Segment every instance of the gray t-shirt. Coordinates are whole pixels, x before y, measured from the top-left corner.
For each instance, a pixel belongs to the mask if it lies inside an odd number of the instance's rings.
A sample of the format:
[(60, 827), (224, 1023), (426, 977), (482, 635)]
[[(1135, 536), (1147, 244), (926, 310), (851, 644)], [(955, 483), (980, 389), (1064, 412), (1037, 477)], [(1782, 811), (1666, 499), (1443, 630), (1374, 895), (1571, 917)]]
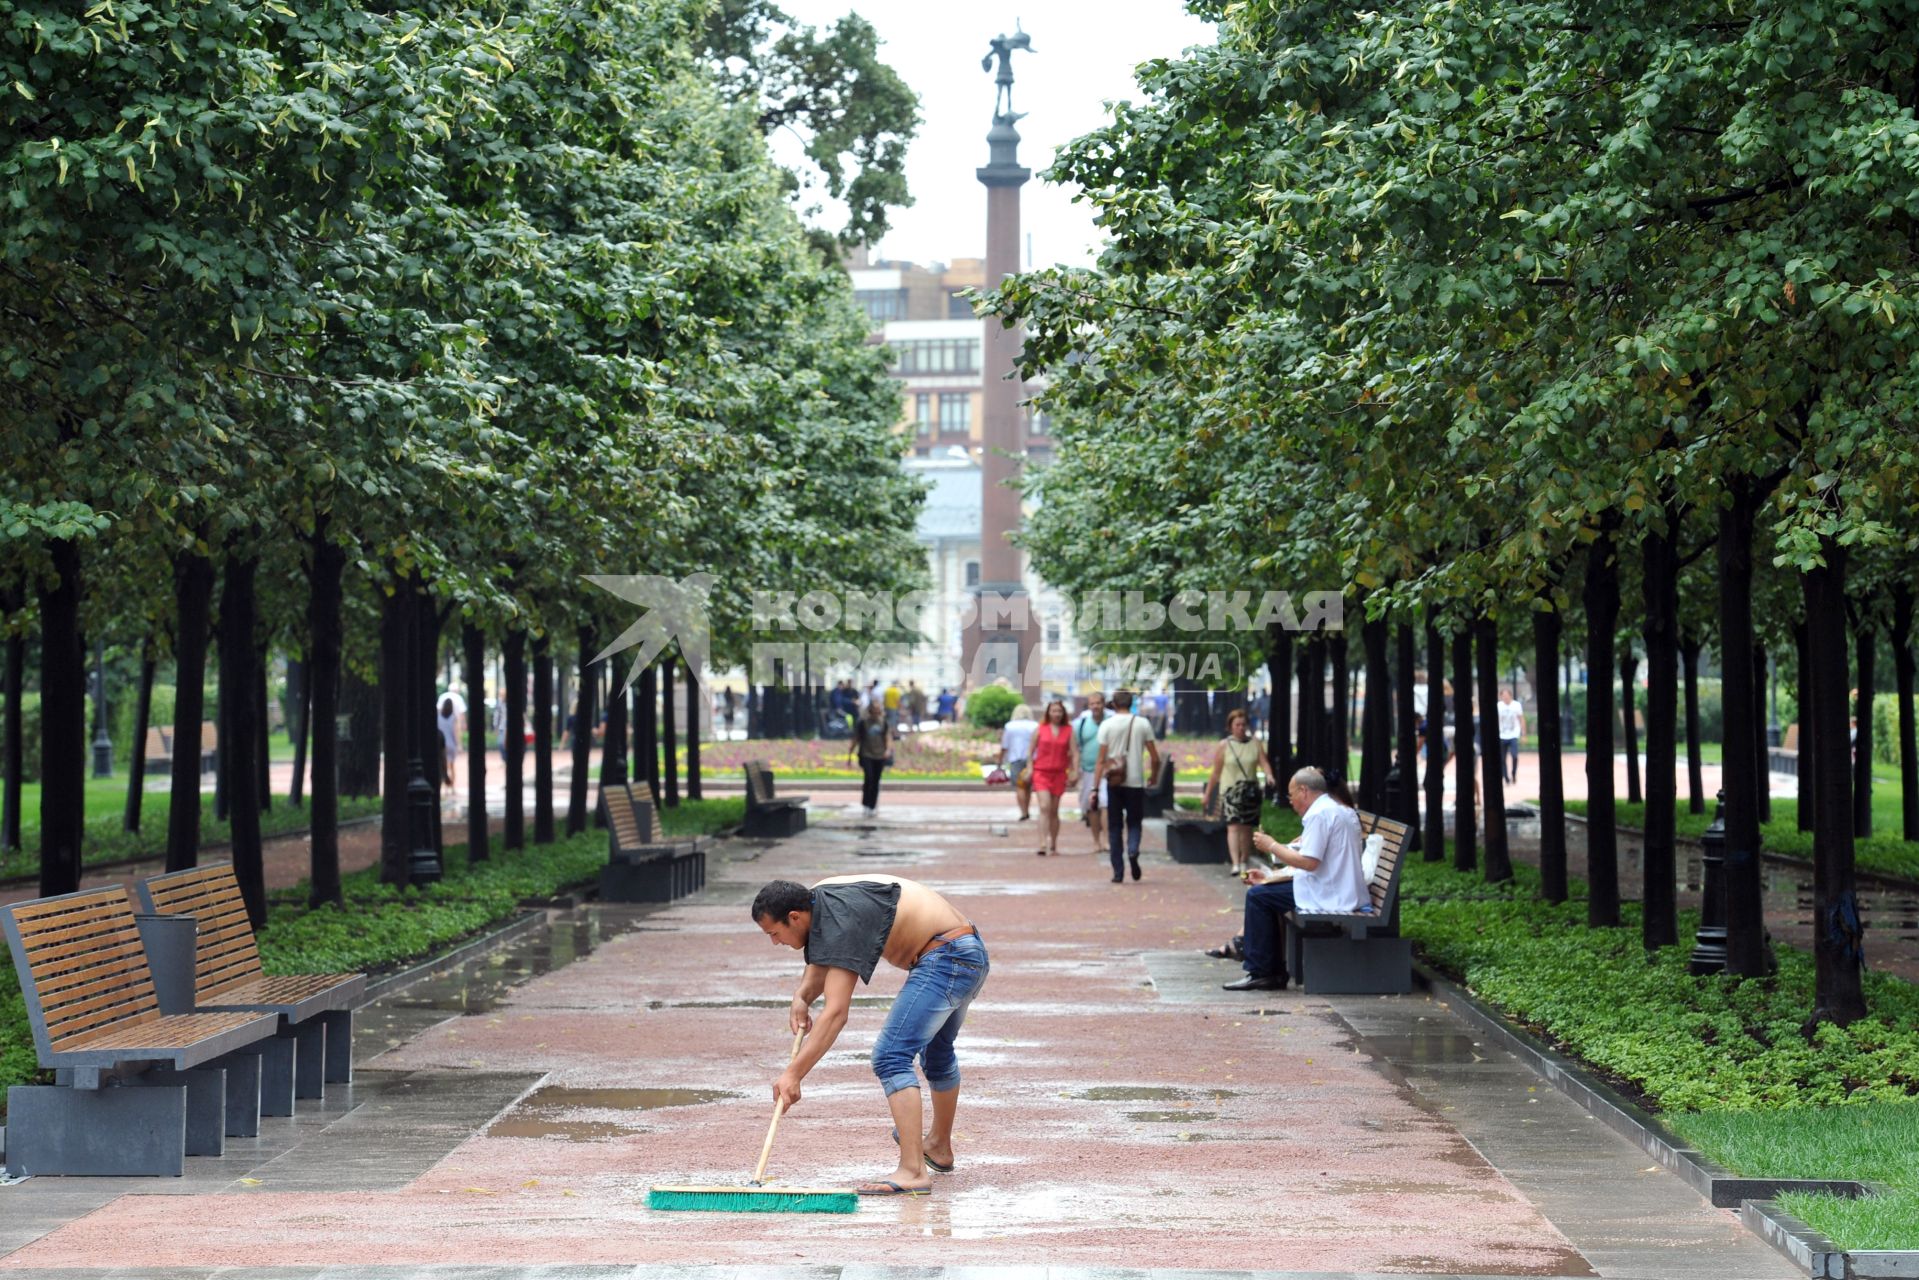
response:
[(896, 915), (901, 889), (899, 883), (858, 881), (819, 885), (813, 891), (812, 921), (804, 954), (807, 963), (849, 970), (867, 984), (880, 959)]

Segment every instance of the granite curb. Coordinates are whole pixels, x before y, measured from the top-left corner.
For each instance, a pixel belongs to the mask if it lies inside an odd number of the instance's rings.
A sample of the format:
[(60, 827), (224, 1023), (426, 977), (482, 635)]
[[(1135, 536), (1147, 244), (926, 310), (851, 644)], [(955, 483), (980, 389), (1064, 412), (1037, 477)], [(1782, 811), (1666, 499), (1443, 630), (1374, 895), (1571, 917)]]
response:
[(1738, 1209), (1741, 1222), (1817, 1280), (1892, 1280), (1902, 1277), (1919, 1278), (1919, 1251), (1860, 1251), (1850, 1254), (1778, 1206), (1773, 1197), (1786, 1192), (1825, 1193), (1854, 1198), (1884, 1193), (1876, 1183), (1839, 1179), (1769, 1179), (1738, 1176), (1686, 1144), (1641, 1107), (1426, 964), (1415, 961), (1415, 977), (1483, 1033), (1516, 1056), (1607, 1127), (1641, 1147), (1716, 1207)]

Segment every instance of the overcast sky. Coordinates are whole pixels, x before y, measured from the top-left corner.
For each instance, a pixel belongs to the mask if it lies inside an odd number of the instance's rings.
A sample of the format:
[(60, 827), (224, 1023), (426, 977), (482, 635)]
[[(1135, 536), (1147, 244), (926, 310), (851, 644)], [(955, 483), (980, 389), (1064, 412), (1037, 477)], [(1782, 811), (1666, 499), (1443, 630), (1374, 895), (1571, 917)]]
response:
[(973, 171), (986, 163), (995, 92), (994, 75), (979, 67), (996, 33), (1013, 34), (1017, 18), (1032, 38), (1033, 53), (1014, 52), (1014, 110), (1029, 113), (1019, 124), (1021, 161), (1037, 175), (1023, 190), (1023, 230), (1031, 233), (1033, 265), (1091, 263), (1099, 233), (1086, 206), (1072, 203), (1072, 190), (1039, 181), (1056, 147), (1107, 122), (1106, 102), (1139, 96), (1132, 70), (1138, 63), (1213, 40), (1213, 28), (1188, 14), (1179, 0), (983, 0), (954, 6), (919, 0), (779, 0), (799, 22), (827, 26), (851, 10), (871, 21), (884, 42), (880, 53), (921, 97), (922, 124), (909, 152), (907, 176), (916, 204), (893, 215), (893, 227), (875, 256), (925, 262), (984, 256), (985, 191)]

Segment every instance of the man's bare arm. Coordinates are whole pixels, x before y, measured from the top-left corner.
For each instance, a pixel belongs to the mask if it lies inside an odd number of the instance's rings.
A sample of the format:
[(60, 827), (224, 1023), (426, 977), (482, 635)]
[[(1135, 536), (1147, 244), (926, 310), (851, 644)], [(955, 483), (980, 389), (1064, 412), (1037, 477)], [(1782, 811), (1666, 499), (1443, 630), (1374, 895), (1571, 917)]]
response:
[[(826, 966), (824, 986), (825, 1004), (795, 1059), (775, 1082), (774, 1099), (790, 1108), (801, 1099), (800, 1082), (830, 1049), (845, 1026), (850, 1010), (850, 1002), (857, 976), (849, 970)], [(821, 966), (809, 966), (809, 973)]]
[(811, 1030), (813, 1023), (810, 1007), (822, 994), (827, 980), (828, 967), (820, 965), (808, 965), (793, 999), (791, 1008), (789, 1029), (798, 1034)]

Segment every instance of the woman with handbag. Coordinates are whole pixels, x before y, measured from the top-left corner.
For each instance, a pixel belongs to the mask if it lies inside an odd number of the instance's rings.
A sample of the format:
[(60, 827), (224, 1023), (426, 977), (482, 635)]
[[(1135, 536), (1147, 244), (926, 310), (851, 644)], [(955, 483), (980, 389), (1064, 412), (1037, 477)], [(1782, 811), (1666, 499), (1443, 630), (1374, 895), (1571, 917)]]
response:
[(1217, 747), (1210, 777), (1203, 791), (1204, 809), (1210, 813), (1218, 802), (1224, 811), (1231, 875), (1243, 873), (1252, 850), (1253, 835), (1261, 822), (1262, 795), (1258, 778), (1261, 773), (1277, 788), (1277, 779), (1263, 746), (1251, 736), (1248, 712), (1237, 708), (1228, 715), (1228, 736)]
[(1032, 752), (1032, 787), (1037, 796), (1042, 820), (1043, 844), (1036, 852), (1041, 856), (1057, 853), (1060, 802), (1068, 787), (1075, 782), (1078, 769), (1078, 752), (1074, 749), (1073, 734), (1063, 701), (1055, 700), (1046, 705), (1042, 723), (1035, 734)]
[(865, 816), (876, 815), (881, 774), (891, 761), (894, 742), (893, 731), (887, 720), (883, 703), (876, 699), (867, 703), (857, 724), (849, 748), (849, 758), (857, 754), (863, 772), (862, 803)]
[(1019, 810), (1019, 821), (1029, 820), (1031, 816), (1032, 779), (1029, 764), (1037, 727), (1031, 707), (1023, 703), (1015, 707), (1003, 731), (998, 763), (1013, 781)]

